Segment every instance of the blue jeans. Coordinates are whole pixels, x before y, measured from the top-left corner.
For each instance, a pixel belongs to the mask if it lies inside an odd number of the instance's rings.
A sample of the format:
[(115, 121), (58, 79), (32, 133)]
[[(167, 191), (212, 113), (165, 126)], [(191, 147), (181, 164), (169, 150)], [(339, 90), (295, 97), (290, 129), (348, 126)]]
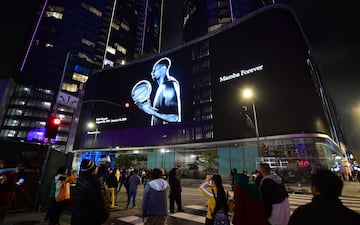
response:
[(136, 197), (137, 193), (137, 192), (136, 188), (135, 190), (129, 190), (127, 204), (128, 206), (130, 203), (132, 197), (133, 200), (133, 206), (135, 206)]

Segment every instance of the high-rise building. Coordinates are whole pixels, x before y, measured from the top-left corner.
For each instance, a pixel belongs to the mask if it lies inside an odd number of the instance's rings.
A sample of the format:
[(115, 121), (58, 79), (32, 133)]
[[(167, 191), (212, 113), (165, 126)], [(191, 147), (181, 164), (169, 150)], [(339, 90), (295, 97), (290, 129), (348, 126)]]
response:
[[(13, 77), (15, 89), (8, 86), (2, 87), (2, 103), (4, 107), (1, 111), (1, 125), (0, 140), (27, 141), (26, 137), (31, 133), (45, 127), (46, 118), (51, 114), (57, 114), (62, 120), (58, 135), (54, 143), (60, 150), (65, 151), (71, 149), (72, 143), (69, 138), (76, 127), (76, 120), (80, 110), (78, 104), (84, 91), (82, 87), (90, 75), (95, 71), (102, 68), (116, 66), (146, 55), (157, 53), (160, 47), (160, 34), (162, 1), (158, 0), (103, 0), (99, 1), (83, 0), (64, 1), (60, 0), (44, 0), (40, 5), (32, 30), (29, 34), (29, 38), (15, 69), (9, 77)], [(24, 99), (19, 91), (25, 89), (30, 92), (39, 93), (45, 91), (50, 95), (30, 94)], [(36, 108), (51, 104), (40, 116)], [(43, 139), (39, 136), (37, 141), (41, 143)], [(1, 84), (8, 84), (13, 82), (5, 81)], [(13, 103), (21, 101), (21, 105)], [(19, 124), (27, 124), (25, 128)]]
[(209, 32), (216, 30), (228, 24), (233, 22), (238, 19), (243, 17), (267, 4), (273, 3), (273, 1), (253, 0), (185, 0), (183, 5), (184, 9), (183, 32), (183, 40), (186, 42), (202, 36)]

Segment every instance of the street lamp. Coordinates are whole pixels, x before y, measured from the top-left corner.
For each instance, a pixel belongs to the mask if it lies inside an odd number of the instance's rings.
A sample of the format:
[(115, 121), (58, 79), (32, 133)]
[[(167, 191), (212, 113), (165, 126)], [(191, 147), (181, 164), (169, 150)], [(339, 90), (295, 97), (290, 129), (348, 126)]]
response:
[(253, 114), (254, 118), (255, 129), (257, 141), (257, 146), (259, 161), (261, 160), (261, 155), (259, 139), (259, 134), (258, 125), (256, 109), (255, 103), (252, 90), (250, 89), (245, 89), (243, 92), (243, 94), (244, 98), (249, 99), (251, 99), (252, 103)]
[[(92, 146), (94, 147), (97, 139), (97, 135), (101, 133), (98, 129), (95, 123), (93, 122), (89, 122), (87, 125), (87, 126), (90, 131), (87, 132), (87, 134), (94, 134), (94, 137)], [(95, 127), (95, 131), (94, 129)]]

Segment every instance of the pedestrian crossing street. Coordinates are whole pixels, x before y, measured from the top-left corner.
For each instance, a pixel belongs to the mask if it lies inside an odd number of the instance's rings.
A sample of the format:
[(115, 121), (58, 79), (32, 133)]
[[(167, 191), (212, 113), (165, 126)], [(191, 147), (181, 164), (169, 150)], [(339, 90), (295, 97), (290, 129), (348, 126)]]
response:
[[(187, 224), (190, 222), (193, 222), (191, 224), (205, 224), (205, 216), (207, 209), (206, 203), (203, 205), (184, 205), (185, 212), (181, 212), (170, 214), (168, 220), (174, 219), (182, 221)], [(291, 213), (299, 206), (307, 203), (311, 201), (312, 195), (296, 194), (289, 194), (290, 207)], [(340, 197), (344, 205), (357, 212), (360, 213), (360, 198), (348, 197)], [(127, 216), (116, 219), (119, 221), (123, 222), (127, 224), (138, 225), (144, 225), (142, 218), (138, 216)], [(179, 223), (182, 224), (184, 223)]]

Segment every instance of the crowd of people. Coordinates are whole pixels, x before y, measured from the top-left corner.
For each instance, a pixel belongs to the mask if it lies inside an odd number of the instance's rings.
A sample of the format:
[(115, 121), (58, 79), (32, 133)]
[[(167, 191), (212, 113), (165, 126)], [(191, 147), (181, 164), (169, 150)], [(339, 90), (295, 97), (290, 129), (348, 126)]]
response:
[[(240, 225), (283, 225), (312, 224), (356, 224), (360, 219), (360, 214), (344, 206), (339, 198), (343, 188), (343, 180), (333, 171), (326, 169), (322, 169), (312, 172), (310, 180), (311, 184), (311, 192), (313, 197), (311, 202), (299, 207), (291, 214), (288, 193), (282, 180), (266, 163), (260, 163), (253, 176), (249, 176), (245, 170), (239, 174), (235, 168), (230, 171), (231, 191), (224, 188), (221, 175), (215, 174), (206, 177), (205, 181), (199, 186), (199, 191), (207, 200), (208, 209), (205, 218), (205, 225), (229, 224)], [(182, 190), (180, 178), (180, 171), (176, 166), (167, 173), (162, 169), (156, 168), (150, 170), (124, 169), (110, 168), (109, 162), (103, 163), (98, 167), (94, 161), (85, 158), (80, 165), (79, 174), (75, 171), (69, 173), (69, 169), (64, 166), (58, 168), (53, 178), (49, 196), (50, 205), (44, 219), (49, 221), (49, 225), (58, 225), (63, 210), (71, 198), (73, 202), (71, 213), (71, 225), (101, 225), (109, 218), (110, 210), (109, 188), (115, 191), (113, 201), (117, 202), (117, 196), (123, 185), (126, 190), (126, 208), (137, 208), (136, 201), (139, 184), (144, 186), (143, 198), (140, 211), (145, 225), (166, 225), (168, 213), (184, 212), (181, 194)], [(5, 163), (0, 158), (0, 223), (4, 218), (6, 210), (14, 196), (14, 187), (16, 179), (16, 168), (5, 168)], [(70, 192), (70, 185), (76, 182), (74, 192)]]

